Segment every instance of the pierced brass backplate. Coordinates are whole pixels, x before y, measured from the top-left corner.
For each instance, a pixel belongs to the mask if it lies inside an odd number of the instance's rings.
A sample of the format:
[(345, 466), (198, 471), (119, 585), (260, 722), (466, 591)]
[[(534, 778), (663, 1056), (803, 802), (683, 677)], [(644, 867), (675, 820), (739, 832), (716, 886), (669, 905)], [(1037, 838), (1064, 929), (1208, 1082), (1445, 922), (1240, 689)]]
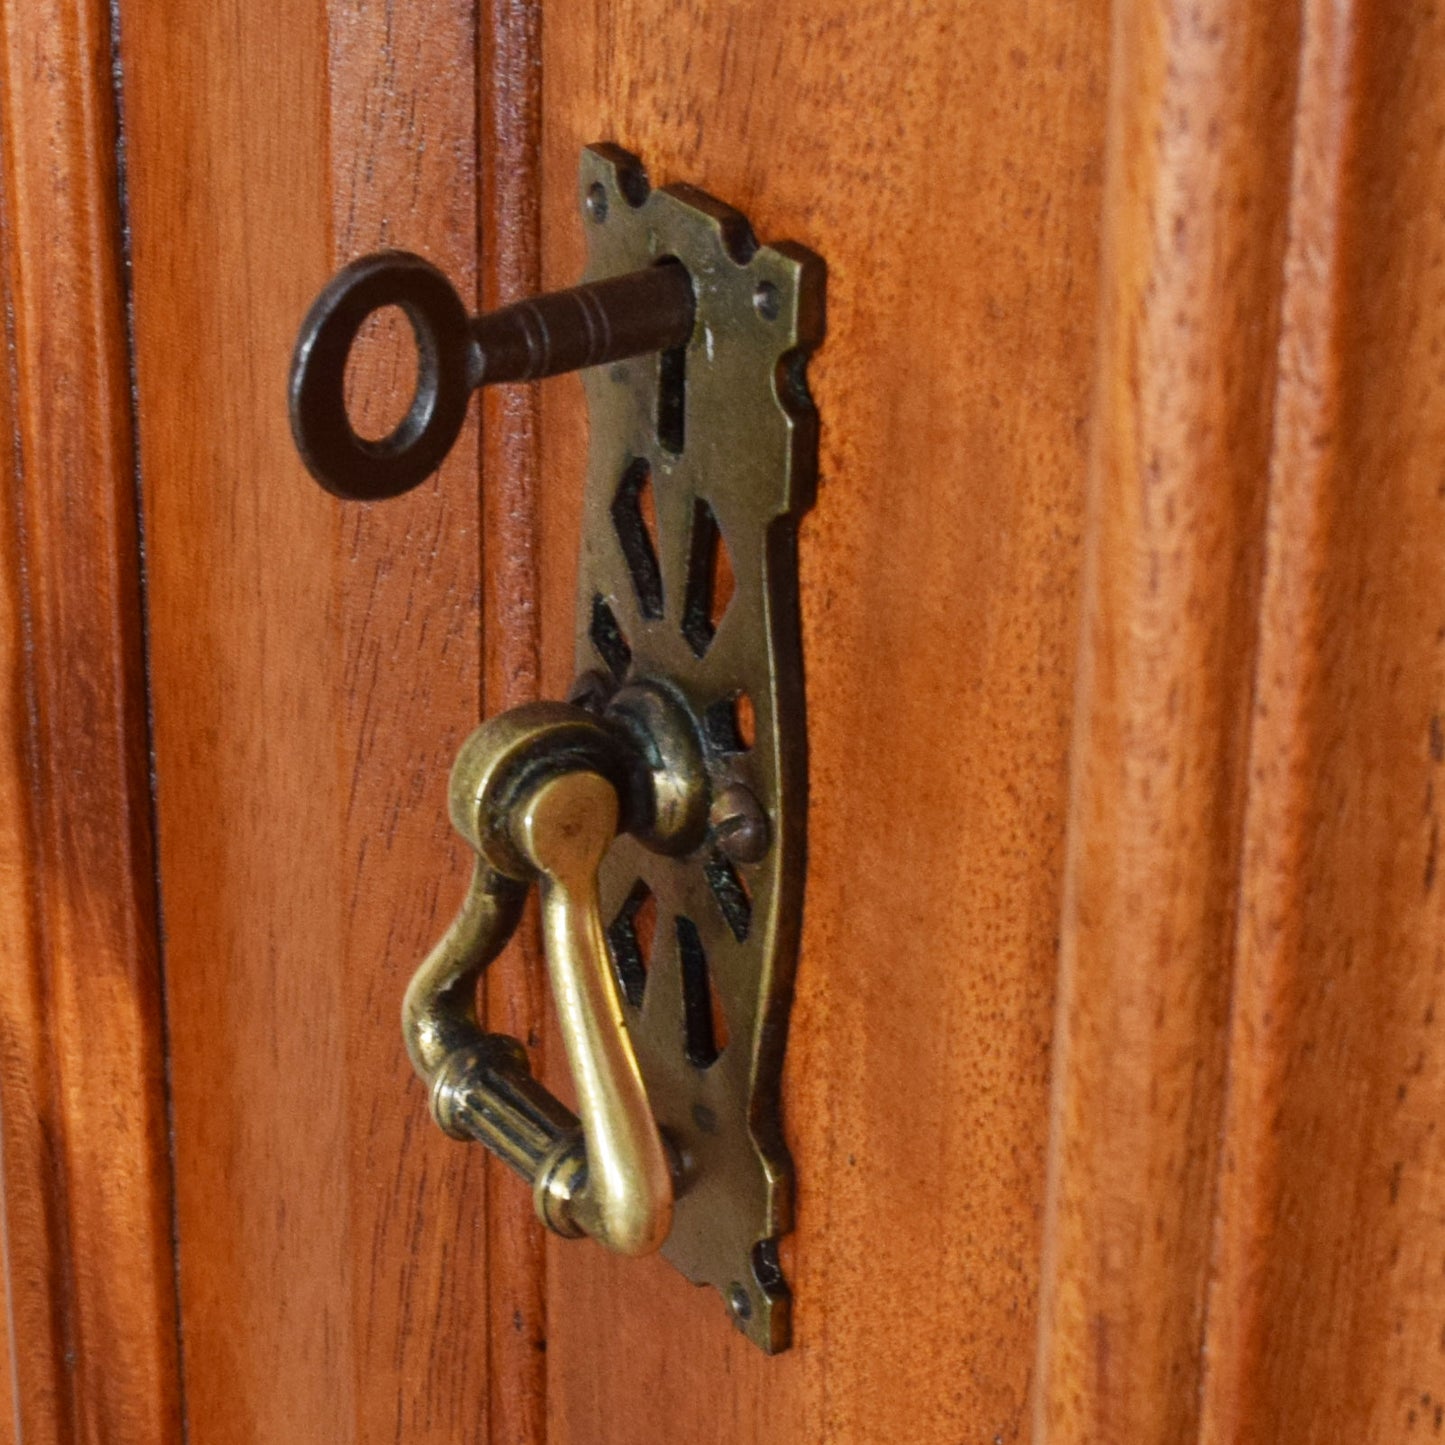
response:
[[(790, 1297), (776, 1245), (792, 1224), (793, 1170), (779, 1120), (779, 1085), (800, 929), (806, 846), (806, 738), (797, 596), (796, 529), (816, 490), (817, 424), (804, 379), (805, 358), (822, 336), (824, 273), (819, 258), (795, 245), (759, 246), (742, 216), (688, 186), (650, 189), (637, 161), (614, 147), (598, 146), (583, 152), (579, 192), (590, 248), (588, 282), (679, 261), (694, 281), (694, 331), (685, 346), (586, 371), (591, 437), (578, 592), (578, 700), (618, 718), (646, 711), (657, 692), (681, 702), (699, 726), (711, 801), (706, 831), (661, 850), (635, 831), (616, 838), (600, 870), (602, 914), (626, 1002), (627, 1022), (657, 1121), (679, 1157), (682, 1176), (665, 1256), (691, 1280), (720, 1290), (738, 1328), (769, 1353), (790, 1342)], [(637, 736), (656, 731), (643, 716)]]

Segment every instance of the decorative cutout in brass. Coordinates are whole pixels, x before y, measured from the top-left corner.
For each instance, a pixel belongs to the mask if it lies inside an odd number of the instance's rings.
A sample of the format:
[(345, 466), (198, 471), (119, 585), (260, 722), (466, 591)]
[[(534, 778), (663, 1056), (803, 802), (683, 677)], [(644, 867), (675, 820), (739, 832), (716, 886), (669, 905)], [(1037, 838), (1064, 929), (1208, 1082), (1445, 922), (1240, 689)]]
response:
[[(796, 534), (816, 484), (817, 425), (804, 380), (805, 358), (822, 336), (823, 270), (818, 258), (793, 245), (759, 247), (743, 217), (687, 186), (649, 190), (635, 159), (608, 146), (583, 153), (580, 187), (590, 249), (589, 282), (669, 260), (681, 263), (693, 280), (697, 306), (692, 337), (682, 352), (640, 356), (584, 373), (592, 431), (578, 594), (578, 665), (593, 699), (618, 689), (613, 706), (627, 708), (629, 690), (641, 681), (669, 692), (697, 722), (712, 806), (706, 837), (679, 856), (631, 835), (619, 836), (602, 864), (600, 893), (635, 1049), (658, 1122), (683, 1161), (684, 1176), (664, 1254), (689, 1278), (719, 1288), (740, 1329), (770, 1352), (787, 1346), (789, 1299), (776, 1248), (792, 1221), (792, 1168), (779, 1120), (779, 1087), (802, 909), (806, 810), (806, 740), (797, 597)], [(641, 960), (623, 941), (641, 888), (652, 898), (656, 918), (651, 959)], [(656, 527), (639, 528), (633, 506), (641, 475), (649, 481)], [(681, 375), (682, 422), (667, 410)], [(750, 714), (745, 742), (737, 720), (740, 705)]]

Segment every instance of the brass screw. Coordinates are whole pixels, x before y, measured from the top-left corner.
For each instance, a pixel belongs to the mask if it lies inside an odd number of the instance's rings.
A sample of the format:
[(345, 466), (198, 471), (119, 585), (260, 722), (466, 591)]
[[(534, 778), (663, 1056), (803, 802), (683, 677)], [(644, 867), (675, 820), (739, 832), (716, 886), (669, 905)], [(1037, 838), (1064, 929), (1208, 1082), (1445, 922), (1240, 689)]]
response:
[(713, 799), (709, 815), (709, 826), (715, 845), (734, 862), (748, 863), (759, 861), (767, 852), (770, 840), (769, 822), (752, 792), (740, 784), (734, 783), (723, 787)]

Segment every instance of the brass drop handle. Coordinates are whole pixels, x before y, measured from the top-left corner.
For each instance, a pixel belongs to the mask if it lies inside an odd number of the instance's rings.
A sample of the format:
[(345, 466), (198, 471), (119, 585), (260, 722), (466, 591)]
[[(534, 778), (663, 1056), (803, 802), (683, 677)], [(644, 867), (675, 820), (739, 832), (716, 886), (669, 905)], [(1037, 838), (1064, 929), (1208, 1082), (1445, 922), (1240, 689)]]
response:
[[(411, 981), (403, 1007), (403, 1026), (412, 1062), (431, 1088), (432, 1112), (446, 1132), (485, 1143), (530, 1182), (541, 1220), (563, 1235), (587, 1234), (624, 1256), (646, 1254), (660, 1247), (670, 1230), (674, 1189), (669, 1154), (656, 1125), (624, 1020), (623, 1006), (606, 945), (598, 898), (597, 870), (622, 821), (624, 798), (635, 792), (637, 772), (625, 738), (579, 707), (544, 703), (518, 708), (481, 726), (465, 745), (452, 772), (452, 820), (478, 853), (471, 889), (458, 917)], [(473, 999), (478, 976), (508, 941), (532, 879), (540, 886), (544, 945), (563, 1039), (578, 1097), (581, 1122), (533, 1077), (525, 1052), (514, 1039), (481, 1031)]]

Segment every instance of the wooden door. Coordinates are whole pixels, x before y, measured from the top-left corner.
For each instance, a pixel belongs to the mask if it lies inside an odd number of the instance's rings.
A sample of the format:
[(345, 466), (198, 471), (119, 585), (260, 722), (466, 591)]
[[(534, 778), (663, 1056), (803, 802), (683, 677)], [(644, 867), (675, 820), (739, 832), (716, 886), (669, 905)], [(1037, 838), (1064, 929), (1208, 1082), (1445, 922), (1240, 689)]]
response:
[[(1409, 0), (924, 5), (885, 0), (683, 6), (674, 0), (350, 2), (0, 0), (0, 229), (5, 307), (3, 602), (0, 1049), (8, 1370), (0, 1382), (16, 1442), (301, 1442), (1085, 1442), (1402, 1441), (1444, 1429), (1445, 1059), (1434, 1042), (1445, 945), (1438, 866), (1445, 674), (1445, 21)], [(490, 394), (434, 483), (384, 506), (342, 506), (306, 478), (287, 433), (284, 378), (300, 315), (338, 263), (384, 244), (423, 251), (483, 306), (575, 280), (583, 260), (572, 186), (580, 147), (599, 139), (640, 152), (655, 182), (692, 181), (827, 260), (829, 333), (809, 372), (822, 423), (821, 490), (801, 540), (810, 755), (810, 865), (783, 1102), (798, 1177), (793, 1350), (766, 1360), (669, 1267), (542, 1237), (515, 1179), (432, 1127), (396, 1027), (401, 988), (461, 897), (467, 861), (443, 811), (449, 761), (479, 715), (567, 690), (586, 427), (575, 377)], [(521, 1036), (563, 1088), (532, 927), (487, 979), (487, 1021)], [(353, 401), (380, 429), (411, 387), (405, 347), (380, 334), (352, 376)]]

